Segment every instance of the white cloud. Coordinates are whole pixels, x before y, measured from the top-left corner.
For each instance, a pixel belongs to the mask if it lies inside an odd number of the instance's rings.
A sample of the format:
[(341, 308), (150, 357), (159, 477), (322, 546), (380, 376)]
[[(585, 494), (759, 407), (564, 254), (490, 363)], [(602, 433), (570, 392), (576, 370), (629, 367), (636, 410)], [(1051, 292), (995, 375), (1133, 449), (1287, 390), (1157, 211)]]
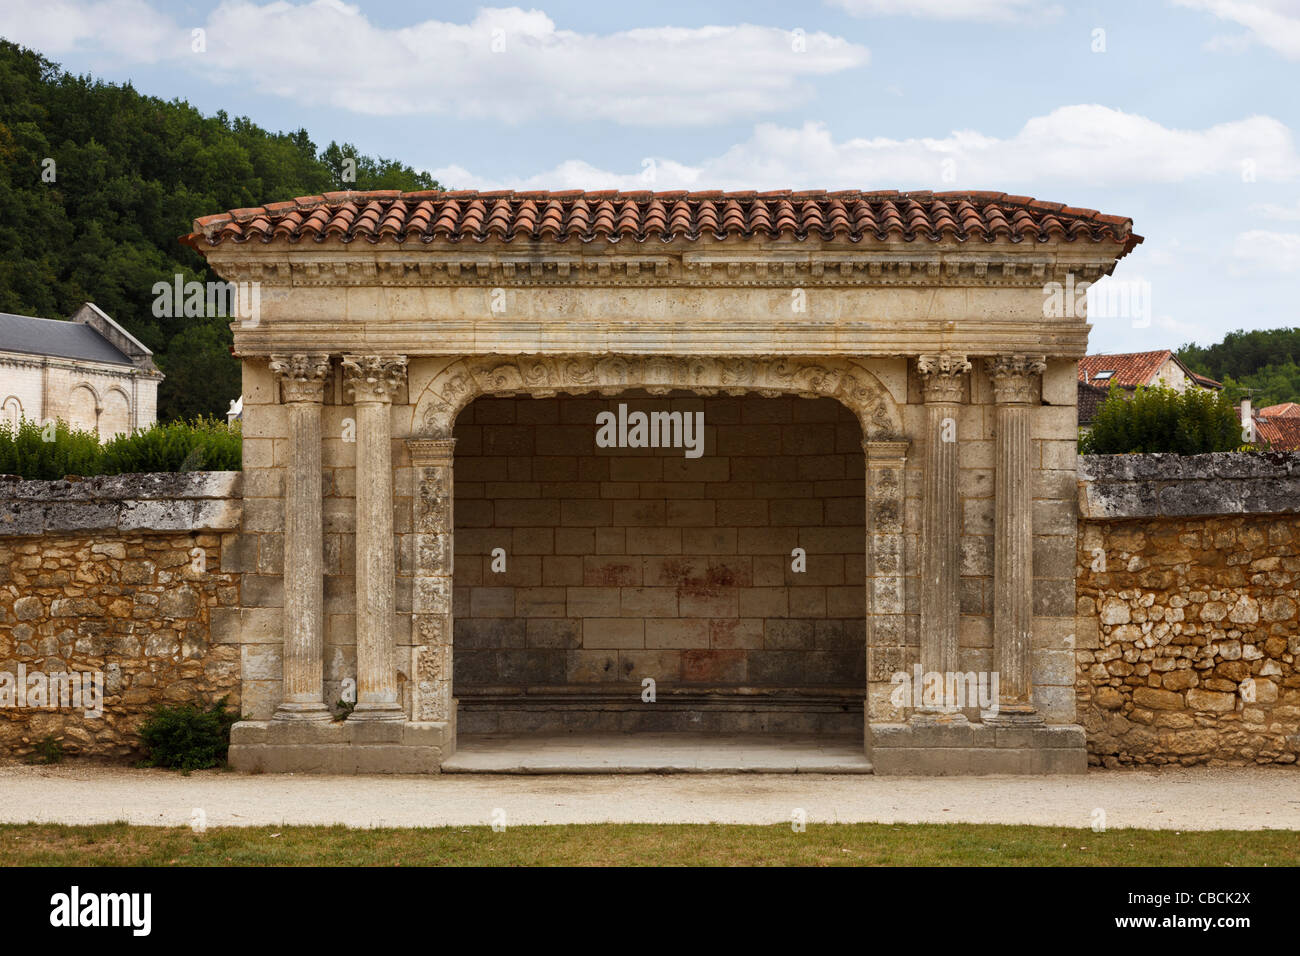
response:
[(99, 51), (135, 62), (154, 62), (188, 52), (190, 47), (190, 30), (181, 28), (170, 18), (154, 10), (143, 0), (7, 0), (0, 8), (0, 36), (52, 57), (80, 50)]
[(1205, 11), (1222, 20), (1233, 22), (1247, 29), (1247, 34), (1213, 38), (1207, 45), (1210, 49), (1239, 52), (1249, 39), (1274, 50), (1289, 59), (1300, 59), (1300, 0), (1172, 0), (1176, 5)]
[(1060, 14), (1062, 9), (1059, 5), (1038, 0), (830, 0), (832, 5), (841, 7), (853, 16), (908, 16), (937, 20), (998, 22), (1056, 16)]
[(747, 140), (695, 165), (676, 159), (656, 157), (627, 172), (602, 169), (574, 159), (547, 170), (497, 181), (477, 178), (462, 168), (432, 170), (441, 180), (462, 188), (857, 188), (998, 189), (1016, 192), (1037, 183), (1070, 183), (1106, 186), (1175, 183), (1216, 176), (1239, 182), (1242, 161), (1252, 160), (1258, 182), (1285, 181), (1300, 178), (1300, 160), (1291, 130), (1270, 117), (1253, 117), (1197, 130), (1173, 130), (1147, 118), (1097, 105), (1075, 105), (1029, 120), (1015, 136), (1000, 139), (972, 131), (954, 131), (941, 138), (888, 139), (883, 137), (836, 140), (826, 125), (810, 122), (795, 128), (760, 123)]
[(1237, 235), (1233, 249), (1235, 274), (1264, 273), (1285, 273), (1300, 272), (1300, 234), (1275, 232), (1263, 230), (1251, 230)]
[(428, 20), (393, 29), (373, 23), (357, 6), (334, 0), (301, 3), (224, 0), (205, 22), (207, 52), (191, 53), (188, 26), (180, 28), (140, 0), (54, 0), (59, 19), (49, 15), (46, 0), (6, 0), (0, 34), (49, 53), (86, 48), (133, 63), (168, 56), (179, 66), (301, 104), (386, 116), (450, 115), (515, 122), (554, 116), (577, 122), (593, 120), (629, 125), (695, 125), (744, 120), (798, 106), (810, 100), (810, 79), (863, 66), (870, 60), (868, 48), (822, 32), (805, 32), (745, 24), (694, 28), (656, 27), (594, 35), (561, 29), (542, 11), (516, 8), (482, 8), (467, 24)]
[(1300, 221), (1300, 201), (1290, 206), (1272, 203), (1266, 203), (1254, 204), (1250, 207), (1250, 211), (1269, 219), (1284, 221)]

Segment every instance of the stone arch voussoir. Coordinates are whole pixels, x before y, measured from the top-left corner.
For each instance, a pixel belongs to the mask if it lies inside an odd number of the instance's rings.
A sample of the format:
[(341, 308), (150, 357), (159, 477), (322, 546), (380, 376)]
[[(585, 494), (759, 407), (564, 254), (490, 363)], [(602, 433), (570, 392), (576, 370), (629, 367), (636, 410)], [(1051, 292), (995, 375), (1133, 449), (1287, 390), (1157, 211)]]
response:
[(452, 363), (431, 381), (418, 400), (414, 422), (420, 438), (450, 438), (459, 412), (479, 396), (525, 394), (543, 398), (562, 393), (596, 393), (612, 395), (631, 389), (644, 389), (655, 395), (683, 389), (700, 395), (757, 393), (766, 396), (792, 395), (835, 398), (859, 417), (865, 441), (890, 441), (902, 438), (902, 421), (898, 407), (881, 382), (869, 370), (849, 358), (825, 357), (759, 356), (750, 357), (696, 357), (578, 354), (549, 356), (471, 356)]

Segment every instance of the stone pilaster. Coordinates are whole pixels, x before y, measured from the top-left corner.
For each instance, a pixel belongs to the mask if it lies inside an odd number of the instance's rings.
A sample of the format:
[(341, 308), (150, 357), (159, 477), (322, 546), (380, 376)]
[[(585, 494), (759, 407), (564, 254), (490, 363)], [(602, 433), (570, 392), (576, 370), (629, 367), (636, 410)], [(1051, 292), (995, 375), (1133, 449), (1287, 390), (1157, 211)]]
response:
[(391, 442), (391, 406), (394, 394), (407, 377), (405, 356), (377, 355), (344, 355), (343, 362), (345, 387), (356, 409), (356, 589), (357, 701), (350, 720), (404, 720), (406, 715), (398, 697), (395, 634), (393, 629), (395, 576)]
[(415, 641), (411, 666), (413, 676), (412, 719), (416, 721), (454, 721), (455, 702), (452, 696), (452, 627), (453, 547), (453, 467), (454, 439), (408, 439), (406, 443), (415, 475), (416, 493), (413, 499), (413, 528), (415, 539), (415, 573), (413, 585), (413, 625)]
[(323, 550), (321, 444), (321, 412), (325, 380), (331, 370), (328, 353), (297, 353), (271, 356), (270, 367), (279, 379), (282, 401), (287, 409), (289, 437), (289, 466), (285, 477), (284, 516), (283, 697), (274, 714), (276, 720), (329, 720), (333, 716), (323, 700)]
[(904, 544), (904, 474), (909, 441), (867, 441), (863, 443), (866, 466), (866, 628), (868, 663), (868, 690), (866, 722), (898, 719), (902, 716), (888, 709), (893, 674), (906, 670), (905, 648), (906, 642)]
[(985, 722), (1042, 723), (1032, 703), (1032, 534), (1030, 404), (1033, 400), (1035, 381), (1046, 369), (1045, 357), (1013, 354), (985, 360), (996, 403), (994, 567), (994, 659), (999, 678), (998, 710), (981, 715)]
[[(923, 673), (945, 675), (959, 671), (958, 642), (961, 503), (958, 482), (958, 414), (971, 364), (963, 354), (943, 353), (919, 356), (916, 367), (921, 376), (926, 413), (927, 454), (924, 462), (922, 500), (920, 611), (920, 662)], [(953, 705), (945, 702), (936, 707), (923, 704), (918, 710), (924, 713), (940, 712), (958, 718)]]

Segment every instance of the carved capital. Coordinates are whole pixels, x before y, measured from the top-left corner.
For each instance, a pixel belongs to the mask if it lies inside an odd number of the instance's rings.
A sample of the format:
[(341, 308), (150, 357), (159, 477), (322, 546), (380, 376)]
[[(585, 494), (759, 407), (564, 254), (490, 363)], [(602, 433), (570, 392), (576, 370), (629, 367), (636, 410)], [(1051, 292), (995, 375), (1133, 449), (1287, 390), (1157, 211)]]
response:
[(412, 438), (405, 441), (411, 461), (412, 466), (417, 467), (436, 465), (447, 465), (452, 464), (456, 439), (438, 439)]
[(1026, 404), (1031, 402), (1034, 390), (1034, 380), (1046, 370), (1045, 355), (1008, 354), (986, 359), (985, 366), (991, 381), (996, 403), (1001, 404)]
[(935, 403), (960, 403), (963, 394), (965, 377), (971, 368), (971, 363), (961, 354), (945, 352), (918, 356), (916, 366), (922, 380), (924, 401), (928, 404)]
[(376, 402), (389, 403), (406, 379), (407, 361), (406, 356), (394, 355), (358, 355), (348, 354), (343, 356), (344, 386), (346, 395), (354, 402)]
[(269, 362), (269, 368), (278, 378), (281, 388), (282, 401), (286, 403), (297, 402), (322, 403), (324, 393), (324, 383), (330, 372), (330, 358), (328, 353), (294, 353), (286, 355), (272, 355)]

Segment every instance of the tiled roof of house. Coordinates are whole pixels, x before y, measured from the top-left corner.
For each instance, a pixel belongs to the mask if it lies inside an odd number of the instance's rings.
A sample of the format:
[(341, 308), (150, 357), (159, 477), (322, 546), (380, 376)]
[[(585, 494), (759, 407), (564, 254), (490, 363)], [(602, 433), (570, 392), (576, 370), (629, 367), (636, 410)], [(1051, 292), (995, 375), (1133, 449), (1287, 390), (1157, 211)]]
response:
[(90, 326), (79, 322), (0, 313), (0, 350), (19, 353), (131, 366), (133, 361)]
[(1283, 417), (1300, 417), (1300, 404), (1293, 402), (1287, 402), (1259, 409), (1256, 414), (1260, 417), (1269, 419)]
[(687, 239), (807, 239), (894, 242), (951, 240), (1018, 243), (1023, 241), (1112, 242), (1121, 257), (1143, 240), (1133, 232), (1130, 219), (999, 192), (796, 191), (744, 192), (701, 191), (413, 192), (384, 191), (334, 192), (198, 218), (182, 241), (197, 248), (233, 242), (288, 240), (396, 242), (525, 241), (637, 241)]
[(1255, 421), (1256, 435), (1269, 443), (1270, 449), (1281, 451), (1300, 451), (1300, 417), (1279, 417), (1269, 418), (1257, 417)]
[[(1195, 384), (1210, 388), (1222, 388), (1222, 383), (1190, 371), (1169, 349), (1144, 352), (1088, 355), (1078, 361), (1078, 380), (1108, 386), (1112, 382), (1126, 388), (1132, 388), (1156, 384), (1156, 377), (1159, 371), (1171, 358), (1182, 367)], [(1103, 377), (1099, 379), (1099, 372)]]
[(1105, 386), (1095, 385), (1079, 381), (1077, 387), (1078, 422), (1079, 426), (1089, 426), (1095, 420), (1098, 407), (1105, 401), (1109, 393), (1109, 389)]

